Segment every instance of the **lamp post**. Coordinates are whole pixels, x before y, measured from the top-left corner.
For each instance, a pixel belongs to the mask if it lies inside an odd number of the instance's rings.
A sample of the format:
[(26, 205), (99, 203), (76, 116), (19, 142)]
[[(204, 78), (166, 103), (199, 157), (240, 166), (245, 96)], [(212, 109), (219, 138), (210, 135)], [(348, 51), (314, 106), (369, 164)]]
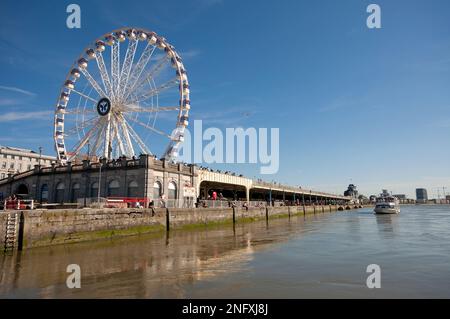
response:
[(38, 163), (40, 169), (41, 163), (42, 151), (43, 149), (40, 145), (39, 150), (39, 158)]
[(101, 183), (102, 166), (103, 164), (101, 158), (99, 162), (100, 163), (99, 170), (99, 178), (98, 187), (97, 202), (100, 203), (100, 199)]

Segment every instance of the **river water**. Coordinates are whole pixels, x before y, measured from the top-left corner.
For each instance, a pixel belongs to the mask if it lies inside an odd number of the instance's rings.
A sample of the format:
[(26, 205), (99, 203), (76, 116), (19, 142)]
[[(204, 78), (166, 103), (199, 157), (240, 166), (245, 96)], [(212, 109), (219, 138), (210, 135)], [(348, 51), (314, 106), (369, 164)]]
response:
[[(326, 213), (265, 221), (235, 225), (206, 230), (174, 231), (168, 235), (129, 237), (120, 239), (33, 249), (8, 256), (0, 256), (0, 298), (368, 298), (450, 298), (450, 206), (403, 206), (399, 216), (375, 216), (370, 208), (334, 213)], [(78, 264), (81, 269), (81, 289), (68, 289), (66, 283), (68, 264)], [(369, 289), (365, 282), (369, 275), (366, 271), (369, 264), (378, 264), (381, 270), (381, 289)]]

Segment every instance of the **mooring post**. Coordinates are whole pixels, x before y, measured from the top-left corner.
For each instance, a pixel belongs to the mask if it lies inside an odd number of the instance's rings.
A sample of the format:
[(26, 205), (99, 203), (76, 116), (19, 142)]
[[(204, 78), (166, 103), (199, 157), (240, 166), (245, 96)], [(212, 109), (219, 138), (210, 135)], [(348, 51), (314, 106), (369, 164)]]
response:
[(236, 215), (235, 209), (236, 211), (236, 207), (234, 205), (232, 208), (232, 215), (233, 225), (235, 225), (236, 220), (235, 213)]
[(23, 249), (24, 228), (24, 222), (25, 224), (24, 215), (22, 211), (20, 214), (19, 221), (19, 223), (18, 228), (19, 226), (18, 233), (18, 242), (17, 247), (19, 251), (22, 251)]
[(304, 203), (303, 204), (303, 211), (304, 217), (306, 215), (306, 211)]
[(268, 211), (268, 207), (266, 207), (266, 221), (267, 223), (269, 218)]
[(168, 208), (166, 208), (166, 231), (168, 232), (170, 229), (170, 213)]
[(290, 207), (290, 206), (288, 206), (288, 214), (289, 220), (291, 216)]

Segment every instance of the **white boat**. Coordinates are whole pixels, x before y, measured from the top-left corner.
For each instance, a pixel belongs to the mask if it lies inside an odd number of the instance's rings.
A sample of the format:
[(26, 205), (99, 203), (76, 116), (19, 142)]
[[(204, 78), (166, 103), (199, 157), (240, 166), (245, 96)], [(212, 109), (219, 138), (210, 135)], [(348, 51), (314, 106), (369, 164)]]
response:
[(400, 213), (400, 206), (399, 201), (396, 197), (390, 196), (383, 196), (377, 198), (376, 203), (374, 210), (375, 214), (396, 214)]

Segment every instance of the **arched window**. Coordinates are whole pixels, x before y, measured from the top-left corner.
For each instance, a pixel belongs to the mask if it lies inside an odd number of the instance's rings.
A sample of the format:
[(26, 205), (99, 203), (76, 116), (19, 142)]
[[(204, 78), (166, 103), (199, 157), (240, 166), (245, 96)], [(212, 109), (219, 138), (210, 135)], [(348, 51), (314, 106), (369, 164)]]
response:
[(79, 183), (74, 183), (72, 187), (71, 202), (74, 203), (78, 201), (76, 200), (80, 197), (80, 193), (81, 187)]
[(99, 186), (98, 182), (94, 182), (91, 186), (90, 193), (90, 197), (95, 198), (93, 197), (98, 197), (98, 192)]
[(162, 194), (161, 188), (161, 183), (159, 181), (155, 181), (157, 182), (154, 182), (153, 189), (153, 199), (159, 199)]
[(59, 182), (56, 186), (55, 193), (55, 202), (58, 203), (63, 203), (64, 201), (65, 184), (63, 182)]
[(135, 181), (131, 181), (128, 186), (128, 197), (139, 197), (139, 192), (138, 183)]
[(177, 199), (177, 187), (175, 183), (176, 182), (170, 182), (168, 186), (168, 199)]
[(41, 191), (40, 196), (41, 202), (48, 202), (49, 193), (49, 189), (47, 184), (43, 184), (41, 188)]
[(109, 182), (108, 187), (108, 196), (110, 197), (117, 196), (121, 195), (119, 193), (119, 189), (120, 185), (118, 181), (117, 180), (113, 180)]
[(28, 189), (27, 185), (23, 184), (21, 184), (17, 187), (16, 192), (16, 194), (24, 195), (28, 195)]

